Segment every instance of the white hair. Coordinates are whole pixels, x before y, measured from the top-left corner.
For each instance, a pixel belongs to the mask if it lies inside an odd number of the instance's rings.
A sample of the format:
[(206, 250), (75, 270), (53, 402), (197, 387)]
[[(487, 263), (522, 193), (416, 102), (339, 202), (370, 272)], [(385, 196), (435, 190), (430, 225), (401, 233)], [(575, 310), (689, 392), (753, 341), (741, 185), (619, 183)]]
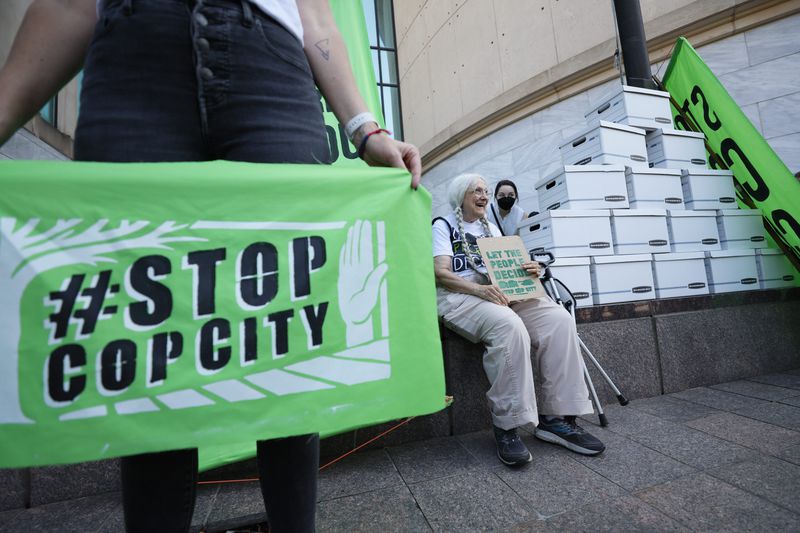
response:
[[(485, 276), (479, 269), (467, 242), (463, 225), (463, 218), (462, 205), (466, 194), (470, 187), (475, 186), (479, 180), (486, 183), (486, 181), (480, 174), (461, 174), (452, 180), (448, 186), (447, 193), (448, 200), (454, 212), (458, 230), (464, 251), (469, 263), (473, 270)], [(479, 219), (486, 236), (493, 236), (488, 221), (484, 216)]]
[(468, 173), (466, 174), (461, 174), (453, 179), (448, 186), (447, 193), (447, 198), (450, 205), (454, 210), (462, 205), (467, 191), (470, 187), (475, 185), (478, 180), (486, 181), (480, 174)]

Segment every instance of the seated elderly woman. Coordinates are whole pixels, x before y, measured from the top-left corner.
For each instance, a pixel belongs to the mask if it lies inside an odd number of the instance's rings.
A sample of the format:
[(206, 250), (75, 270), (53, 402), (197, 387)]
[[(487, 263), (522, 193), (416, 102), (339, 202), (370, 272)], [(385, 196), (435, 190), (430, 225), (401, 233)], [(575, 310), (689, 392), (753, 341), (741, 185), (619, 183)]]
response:
[[(565, 309), (548, 298), (540, 298), (511, 304), (497, 286), (491, 285), (476, 242), (477, 238), (500, 236), (499, 228), (487, 221), (486, 212), (491, 193), (485, 180), (477, 174), (465, 174), (455, 178), (448, 187), (448, 199), (453, 212), (444, 217), (435, 219), (433, 225), (433, 249), (438, 311), (445, 326), (472, 341), (485, 343), (483, 366), (491, 387), (486, 394), (492, 416), (498, 456), (502, 462), (511, 466), (532, 461), (531, 454), (516, 432), (516, 428), (528, 423), (538, 425), (534, 435), (541, 440), (561, 445), (580, 454), (595, 455), (606, 449), (600, 441), (576, 424), (576, 416), (593, 412), (585, 382), (574, 321)], [(541, 381), (541, 404), (537, 410), (532, 367), (536, 369)], [(539, 263), (531, 261), (521, 265), (533, 276), (539, 276)], [(530, 357), (532, 347), (536, 355), (533, 364)]]

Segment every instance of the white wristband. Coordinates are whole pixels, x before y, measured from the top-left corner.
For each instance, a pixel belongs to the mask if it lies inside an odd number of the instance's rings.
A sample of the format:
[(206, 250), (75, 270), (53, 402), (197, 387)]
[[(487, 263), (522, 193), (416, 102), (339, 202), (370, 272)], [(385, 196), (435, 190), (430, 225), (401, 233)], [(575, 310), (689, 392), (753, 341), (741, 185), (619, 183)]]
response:
[(358, 114), (349, 120), (345, 126), (345, 134), (351, 142), (355, 133), (361, 126), (369, 122), (373, 122), (377, 123), (377, 121), (372, 113), (368, 112), (365, 112)]

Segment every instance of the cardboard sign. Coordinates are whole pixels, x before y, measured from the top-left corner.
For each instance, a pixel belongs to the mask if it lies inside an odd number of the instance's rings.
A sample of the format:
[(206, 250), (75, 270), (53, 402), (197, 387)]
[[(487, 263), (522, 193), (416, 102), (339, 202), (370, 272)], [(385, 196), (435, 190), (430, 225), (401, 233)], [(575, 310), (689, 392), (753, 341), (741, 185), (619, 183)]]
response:
[(520, 236), (508, 236), (504, 237), (486, 238), (476, 239), (492, 283), (500, 288), (510, 301), (514, 302), (547, 296), (546, 292), (538, 279), (531, 276), (520, 265), (531, 260)]

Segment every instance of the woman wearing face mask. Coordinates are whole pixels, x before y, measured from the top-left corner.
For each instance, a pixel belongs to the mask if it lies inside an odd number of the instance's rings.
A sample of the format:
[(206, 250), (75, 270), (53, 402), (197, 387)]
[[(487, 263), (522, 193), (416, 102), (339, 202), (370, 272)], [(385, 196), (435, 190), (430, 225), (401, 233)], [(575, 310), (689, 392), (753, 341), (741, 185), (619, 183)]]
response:
[(517, 188), (513, 181), (509, 180), (501, 180), (496, 184), (494, 196), (494, 201), (490, 204), (491, 219), (499, 228), (504, 236), (516, 235), (521, 221), (527, 217), (527, 213), (519, 206)]

